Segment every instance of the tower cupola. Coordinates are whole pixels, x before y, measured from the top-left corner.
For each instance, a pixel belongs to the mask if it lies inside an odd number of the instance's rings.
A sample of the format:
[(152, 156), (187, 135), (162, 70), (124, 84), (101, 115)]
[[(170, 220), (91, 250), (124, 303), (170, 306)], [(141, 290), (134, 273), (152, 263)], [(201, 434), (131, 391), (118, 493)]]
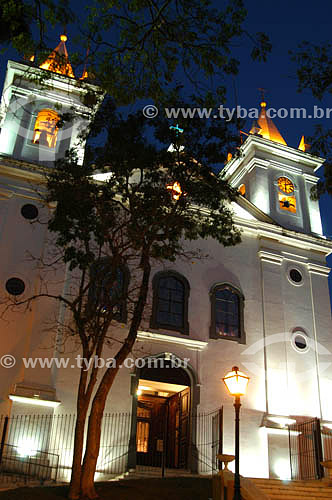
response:
[(311, 188), (318, 182), (319, 178), (315, 173), (323, 163), (323, 159), (308, 153), (308, 146), (303, 137), (298, 148), (294, 148), (287, 145), (283, 137), (270, 117), (265, 101), (263, 99), (258, 120), (253, 125), (246, 139), (240, 148), (241, 154), (233, 158), (225, 165), (224, 172), (233, 187), (237, 187), (242, 195), (263, 212), (284, 228), (315, 235), (322, 235), (322, 225), (318, 202), (311, 199)]
[(32, 163), (40, 163), (49, 165), (58, 159), (63, 158), (68, 149), (75, 147), (81, 162), (83, 158), (85, 144), (81, 134), (88, 129), (88, 125), (102, 100), (102, 94), (99, 88), (89, 83), (75, 78), (66, 47), (67, 35), (61, 35), (59, 44), (39, 67), (34, 66), (30, 63), (8, 62), (6, 77), (1, 102), (1, 112), (2, 118), (0, 140), (0, 155), (7, 156)]

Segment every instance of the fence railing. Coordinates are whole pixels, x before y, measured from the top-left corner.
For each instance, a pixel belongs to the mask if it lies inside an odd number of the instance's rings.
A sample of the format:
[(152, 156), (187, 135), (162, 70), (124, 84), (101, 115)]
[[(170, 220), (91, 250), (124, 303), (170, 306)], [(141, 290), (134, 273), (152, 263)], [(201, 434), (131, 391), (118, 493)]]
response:
[(1, 462), (1, 472), (8, 477), (19, 476), (26, 478), (34, 478), (38, 479), (42, 482), (46, 480), (51, 480), (56, 481), (58, 473), (59, 457), (58, 455), (37, 450), (24, 450), (12, 445), (5, 444), (3, 450)]
[[(66, 481), (70, 479), (73, 456), (74, 438), (76, 416), (72, 414), (48, 415), (36, 414), (16, 415), (10, 417), (0, 416), (0, 481), (16, 478), (27, 481), (31, 478), (41, 480)], [(130, 447), (134, 446), (135, 453), (137, 448), (136, 436), (132, 436), (132, 414), (123, 412), (103, 415), (100, 449), (96, 471), (96, 480), (103, 479), (120, 475), (128, 471), (128, 458)], [(209, 413), (199, 413), (190, 417), (190, 439), (186, 445), (186, 451), (188, 458), (186, 468), (190, 471), (204, 473), (210, 473), (218, 467), (216, 456), (221, 451), (222, 441), (222, 410)], [(170, 465), (171, 461), (164, 456), (167, 450), (161, 445), (157, 452), (144, 467), (140, 467), (140, 471), (153, 472), (157, 475), (174, 474), (174, 465)], [(173, 439), (181, 441), (181, 436), (174, 433)], [(175, 452), (173, 448), (167, 452)]]
[(328, 471), (324, 471), (322, 464), (323, 461), (332, 460), (332, 430), (323, 425), (319, 418), (313, 418), (300, 423), (293, 424), (289, 426), (289, 443), (290, 455), (291, 475), (292, 479), (300, 479), (304, 480), (317, 479), (321, 479), (324, 475), (328, 475)]

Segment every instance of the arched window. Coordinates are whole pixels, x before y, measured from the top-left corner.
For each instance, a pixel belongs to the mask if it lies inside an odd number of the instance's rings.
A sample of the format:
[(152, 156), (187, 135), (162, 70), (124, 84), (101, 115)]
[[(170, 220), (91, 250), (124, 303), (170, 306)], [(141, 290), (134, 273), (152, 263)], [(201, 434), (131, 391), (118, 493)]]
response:
[(237, 341), (241, 343), (245, 343), (243, 318), (244, 298), (243, 294), (235, 287), (227, 283), (213, 285), (210, 293), (211, 303), (211, 317), (210, 338), (224, 338)]
[(58, 114), (54, 110), (48, 109), (42, 109), (38, 114), (36, 119), (32, 141), (35, 144), (44, 146), (50, 148), (54, 148), (56, 145), (58, 130), (57, 124), (60, 118)]
[(90, 284), (88, 296), (88, 304), (93, 304), (97, 311), (105, 312), (112, 308), (113, 312), (113, 319), (120, 322), (126, 322), (127, 318), (127, 295), (129, 280), (129, 270), (124, 266), (118, 266), (115, 272), (115, 277), (111, 258), (106, 257), (101, 259), (90, 268)]
[(188, 313), (189, 284), (185, 277), (174, 271), (156, 273), (154, 277), (153, 282), (153, 304), (152, 315), (150, 325), (151, 328), (164, 328), (168, 330), (173, 330), (178, 331), (184, 334), (189, 334)]

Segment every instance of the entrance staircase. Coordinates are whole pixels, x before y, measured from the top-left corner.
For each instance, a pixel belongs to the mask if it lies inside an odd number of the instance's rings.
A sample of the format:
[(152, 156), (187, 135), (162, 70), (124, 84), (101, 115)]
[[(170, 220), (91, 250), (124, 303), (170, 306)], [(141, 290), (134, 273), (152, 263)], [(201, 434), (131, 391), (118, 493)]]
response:
[(320, 480), (312, 481), (301, 481), (297, 480), (289, 481), (285, 481), (274, 479), (265, 479), (247, 478), (248, 483), (251, 483), (256, 489), (256, 493), (261, 492), (260, 496), (257, 495), (257, 500), (321, 500), (332, 499), (332, 486), (329, 486), (328, 483)]
[[(112, 480), (129, 479), (140, 479), (149, 477), (150, 478), (160, 478), (162, 475), (162, 471), (161, 467), (157, 467), (145, 466), (138, 465), (136, 468), (120, 475)], [(168, 467), (165, 471), (165, 477), (191, 477), (196, 476), (190, 470), (184, 469), (168, 469)]]

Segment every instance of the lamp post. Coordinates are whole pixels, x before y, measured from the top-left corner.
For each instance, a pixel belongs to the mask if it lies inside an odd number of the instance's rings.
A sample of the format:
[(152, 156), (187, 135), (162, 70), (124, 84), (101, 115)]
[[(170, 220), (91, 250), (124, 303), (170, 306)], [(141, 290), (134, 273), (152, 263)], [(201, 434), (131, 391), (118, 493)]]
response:
[(239, 371), (238, 367), (234, 366), (231, 372), (227, 373), (223, 380), (230, 395), (235, 397), (234, 407), (235, 409), (235, 469), (234, 492), (233, 500), (241, 500), (240, 482), (239, 465), (239, 441), (240, 433), (239, 435), (240, 411), (241, 404), (240, 401), (240, 396), (245, 395), (249, 379), (250, 378), (243, 373)]

